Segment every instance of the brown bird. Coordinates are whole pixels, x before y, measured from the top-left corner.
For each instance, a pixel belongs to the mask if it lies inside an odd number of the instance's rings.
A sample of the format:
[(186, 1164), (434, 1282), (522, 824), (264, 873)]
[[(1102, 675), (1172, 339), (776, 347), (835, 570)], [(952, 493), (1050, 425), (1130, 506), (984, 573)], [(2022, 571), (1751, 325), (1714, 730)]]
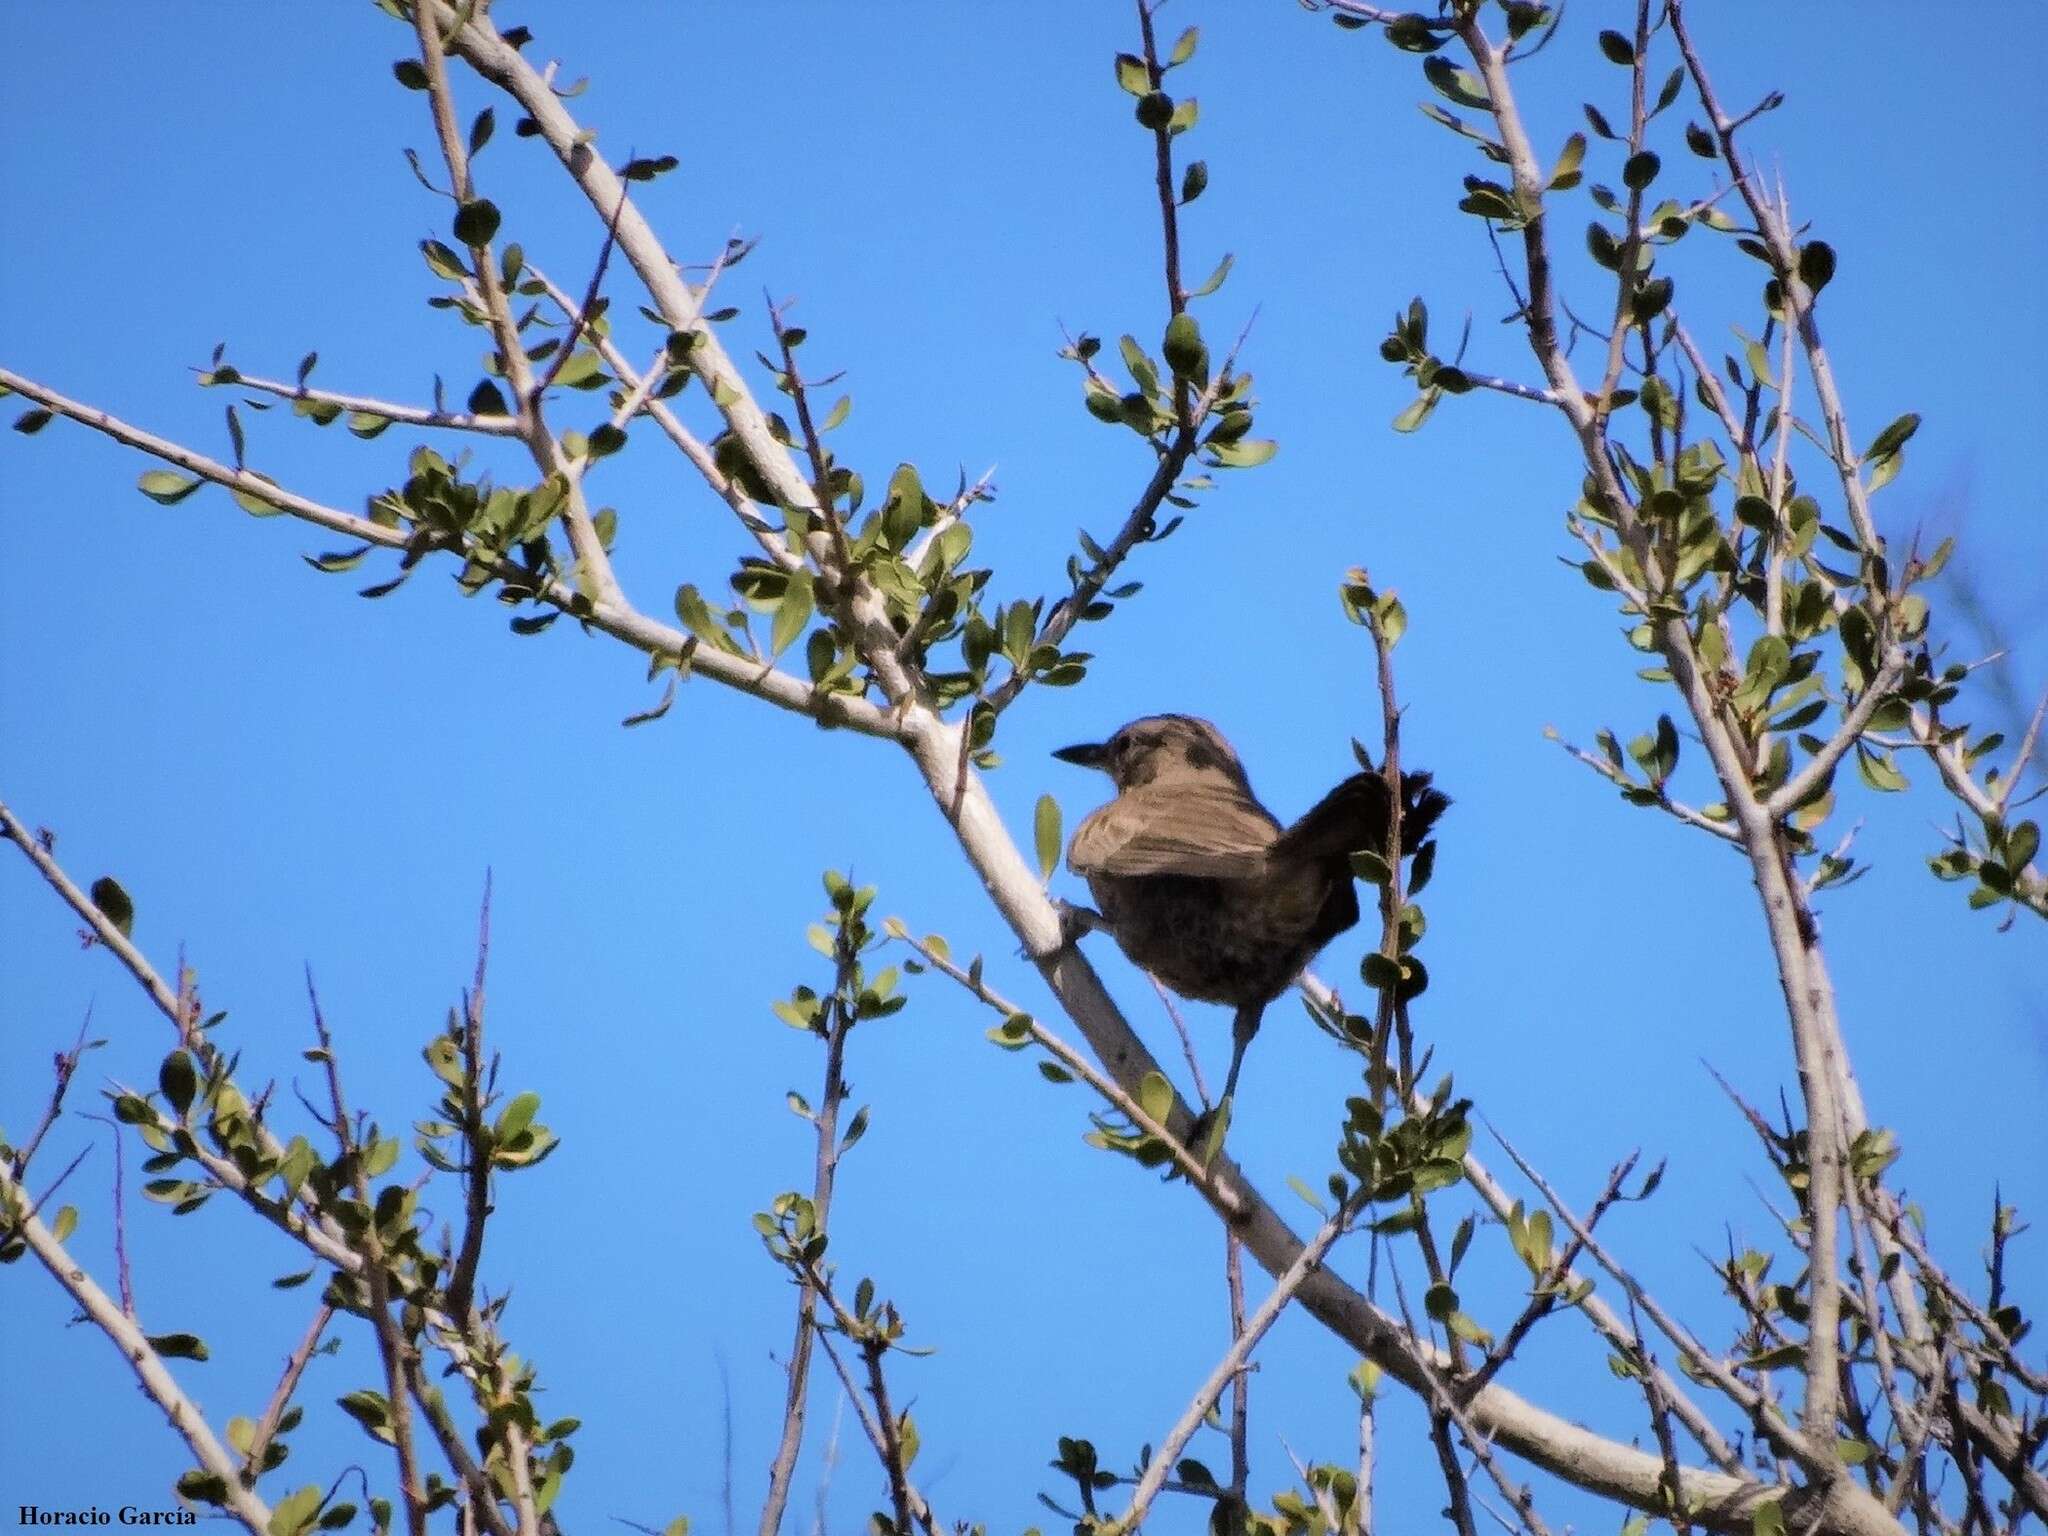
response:
[[(1360, 915), (1349, 856), (1358, 850), (1387, 851), (1391, 803), (1385, 779), (1374, 773), (1357, 773), (1343, 781), (1291, 827), (1284, 828), (1255, 797), (1237, 753), (1212, 724), (1192, 716), (1170, 714), (1133, 720), (1104, 743), (1060, 748), (1056, 758), (1109, 772), (1118, 795), (1082, 820), (1068, 850), (1069, 867), (1085, 878), (1101, 912), (1074, 912), (1082, 927), (1106, 926), (1130, 960), (1185, 997), (1234, 1006), (1233, 1053), (1222, 1098), (1232, 1100), (1244, 1053), (1267, 1006), (1332, 938), (1353, 926)], [(1403, 851), (1418, 848), (1449, 801), (1422, 772), (1403, 775)]]

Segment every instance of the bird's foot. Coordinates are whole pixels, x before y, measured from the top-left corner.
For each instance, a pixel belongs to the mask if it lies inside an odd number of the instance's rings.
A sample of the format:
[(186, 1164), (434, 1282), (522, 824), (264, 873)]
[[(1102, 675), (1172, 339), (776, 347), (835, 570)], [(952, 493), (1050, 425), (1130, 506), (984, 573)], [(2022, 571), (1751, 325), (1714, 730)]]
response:
[(1070, 903), (1062, 899), (1055, 899), (1054, 905), (1059, 917), (1062, 947), (1070, 947), (1089, 932), (1108, 929), (1107, 920), (1098, 912), (1091, 908)]
[(1205, 1109), (1194, 1118), (1187, 1144), (1195, 1162), (1205, 1169), (1212, 1167), (1223, 1146), (1234, 1108), (1233, 1099), (1226, 1097), (1218, 1103)]
[(1055, 897), (1052, 903), (1058, 918), (1059, 928), (1059, 940), (1055, 948), (1042, 954), (1034, 955), (1026, 947), (1020, 947), (1020, 958), (1039, 960), (1050, 959), (1075, 946), (1081, 938), (1091, 931), (1107, 929), (1107, 922), (1100, 913), (1088, 907), (1076, 905)]

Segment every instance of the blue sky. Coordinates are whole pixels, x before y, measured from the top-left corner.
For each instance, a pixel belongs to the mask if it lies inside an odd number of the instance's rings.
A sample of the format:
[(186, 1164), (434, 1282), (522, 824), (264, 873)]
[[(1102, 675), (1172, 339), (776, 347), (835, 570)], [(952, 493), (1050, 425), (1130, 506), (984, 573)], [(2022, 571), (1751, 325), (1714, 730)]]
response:
[[(1045, 1004), (903, 761), (698, 682), (657, 725), (618, 728), (654, 698), (634, 657), (560, 627), (524, 640), (430, 572), (379, 604), (295, 558), (335, 542), (284, 520), (251, 522), (215, 492), (163, 509), (132, 490), (145, 462), (63, 423), (0, 443), (13, 598), (0, 609), (0, 793), (83, 878), (116, 872), (138, 901), (137, 939), (168, 970), (182, 946), (257, 1080), (302, 1071), (310, 964), (359, 1101), (403, 1126), (433, 1097), (418, 1051), (467, 977), (484, 871), (496, 880), (491, 1024), (512, 1088), (540, 1087), (561, 1153), (505, 1186), (486, 1269), (558, 1412), (585, 1420), (564, 1517), (721, 1527), (721, 1381), (730, 1384), (738, 1520), (749, 1525), (773, 1439), (790, 1306), (747, 1218), (809, 1174), (808, 1130), (782, 1108), (786, 1088), (815, 1095), (818, 1055), (767, 1004), (825, 971), (803, 940), (828, 865), (880, 885), (878, 908), (989, 956), (991, 981)], [(1409, 388), (1375, 353), (1389, 316), (1419, 292), (1445, 335), (1471, 313), (1473, 367), (1530, 376), (1478, 223), (1454, 211), (1467, 147), (1419, 117), (1416, 60), (1287, 5), (1173, 3), (1161, 24), (1204, 29), (1190, 74), (1212, 186), (1185, 221), (1191, 273), (1234, 251), (1235, 275), (1203, 315), (1213, 339), (1258, 316), (1247, 351), (1277, 460), (1232, 477), (1133, 571), (1147, 590), (1087, 636), (1099, 657), (1084, 688), (1035, 691), (1007, 719), (993, 791), (1022, 842), (1044, 791), (1076, 822), (1104, 786), (1045, 754), (1158, 708), (1217, 720), (1283, 818), (1308, 807), (1377, 719), (1367, 650), (1333, 595), (1353, 563), (1404, 595), (1407, 750), (1449, 789), (1418, 1024), (1493, 1124), (1582, 1201), (1631, 1148), (1671, 1162), (1659, 1199), (1615, 1218), (1616, 1245), (1710, 1338), (1726, 1324), (1695, 1249), (1769, 1238), (1760, 1163), (1702, 1063), (1767, 1105), (1794, 1081), (1762, 929), (1739, 861), (1667, 820), (1631, 811), (1542, 737), (1642, 730), (1662, 708), (1603, 602), (1557, 560), (1578, 478), (1562, 423), (1522, 402), (1470, 396), (1409, 438), (1386, 430)], [(761, 287), (797, 301), (813, 367), (845, 367), (855, 405), (838, 450), (876, 485), (907, 459), (934, 485), (997, 466), (976, 546), (1008, 595), (1057, 590), (1075, 526), (1110, 532), (1149, 470), (1139, 444), (1085, 416), (1060, 330), (1157, 335), (1161, 310), (1148, 146), (1109, 70), (1135, 31), (1125, 7), (554, 5), (507, 10), (592, 88), (573, 105), (609, 153), (680, 157), (642, 201), (679, 260), (707, 259), (735, 229), (762, 243), (730, 281), (735, 352), (762, 342)], [(399, 155), (432, 147), (421, 99), (390, 78), (410, 34), (371, 7), (81, 5), (0, 9), (0, 52), (18, 60), (0, 163), (0, 358), (53, 387), (218, 455), (228, 394), (190, 387), (216, 341), (248, 372), (284, 376), (312, 349), (327, 387), (424, 401), (437, 371), (466, 393), (483, 341), (432, 310), (415, 242), (446, 221)], [(920, 983), (910, 1009), (855, 1036), (850, 1076), (874, 1127), (844, 1169), (835, 1251), (847, 1275), (874, 1274), (936, 1357), (904, 1367), (924, 1436), (921, 1481), (944, 1515), (1024, 1528), (1058, 1434), (1091, 1436), (1118, 1467), (1162, 1434), (1225, 1343), (1220, 1232), (1188, 1199), (1081, 1145), (1088, 1103), (989, 1047), (964, 995)], [(1981, 51), (1915, 44), (1849, 7), (1703, 6), (1696, 25), (1727, 101), (1788, 93), (1749, 141), (1842, 261), (1821, 312), (1860, 440), (1909, 408), (1926, 421), (1879, 513), (1888, 532), (1955, 531), (2026, 701), (2048, 676), (2048, 561), (2035, 464), (2048, 233), (2036, 200), (2048, 108), (2022, 92), (1984, 113)], [(2048, 1198), (2048, 1028), (2038, 927), (2002, 935), (1923, 869), (1951, 809), (1913, 766), (1909, 796), (1844, 795), (1875, 872), (1822, 907), (1850, 1042), (1872, 1112), (1907, 1148), (1898, 1170), (1953, 1268), (1972, 1268), (1996, 1187), (2035, 1214)], [(109, 1349), (26, 1263), (6, 1273), (0, 1503), (160, 1502), (184, 1456)], [(179, 1222), (138, 1199), (131, 1147), (129, 1237), (145, 1321), (205, 1335), (215, 1358), (180, 1374), (215, 1420), (258, 1411), (310, 1302), (266, 1286), (298, 1258), (220, 1201)], [(18, 1131), (40, 1110), (46, 1059), (93, 1013), (89, 1079), (152, 1080), (168, 1030), (19, 862), (0, 874), (0, 1125)], [(1282, 1001), (1251, 1054), (1232, 1148), (1270, 1193), (1326, 1169), (1352, 1065)], [(728, 515), (646, 433), (596, 483), (622, 514), (620, 575), (650, 611), (682, 580), (715, 590), (741, 547)], [(1306, 1319), (1283, 1320), (1255, 1385), (1255, 1491), (1350, 1445), (1349, 1357)], [(534, 145), (501, 130), (478, 173), (529, 253), (578, 287), (595, 252), (588, 212)], [(415, 433), (364, 442), (247, 414), (252, 464), (349, 508), (398, 477)], [(1594, 49), (1591, 5), (1521, 82), (1539, 143), (1558, 145), (1626, 82)], [(1572, 1416), (1627, 1433), (1636, 1413), (1570, 1319), (1549, 1323), (1511, 1376)], [(279, 1488), (379, 1456), (326, 1402), (370, 1381), (375, 1356), (355, 1334), (308, 1378), (309, 1426)], [(1753, 319), (1759, 268), (1697, 234), (1672, 254), (1683, 309), (1710, 348)], [(72, 1121), (44, 1155), (50, 1170), (79, 1150), (80, 1257), (110, 1275), (105, 1133)], [(849, 1416), (829, 1497), (834, 1529), (853, 1529), (882, 1491)], [(1098, 944), (1096, 958), (1154, 1048), (1178, 1056), (1149, 988)], [(1388, 1517), (1428, 1517), (1442, 1498), (1424, 1461), (1388, 1467)], [(1221, 1011), (1193, 1010), (1212, 1072), (1228, 1053)], [(2040, 1244), (2016, 1254), (2015, 1289), (2048, 1296)], [(1348, 935), (1321, 968), (1351, 978), (1363, 942)], [(1555, 1492), (1552, 1521), (1607, 1518)], [(458, 74), (465, 116), (491, 98)]]

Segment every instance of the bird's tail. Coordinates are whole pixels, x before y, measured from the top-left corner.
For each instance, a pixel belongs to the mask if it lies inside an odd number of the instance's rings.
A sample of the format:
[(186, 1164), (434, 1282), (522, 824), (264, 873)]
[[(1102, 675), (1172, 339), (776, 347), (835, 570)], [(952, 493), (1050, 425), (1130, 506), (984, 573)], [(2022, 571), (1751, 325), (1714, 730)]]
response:
[[(1385, 779), (1376, 773), (1357, 773), (1339, 784), (1283, 834), (1272, 851), (1275, 856), (1311, 859), (1333, 858), (1364, 850), (1385, 853), (1389, 837), (1390, 799)], [(1402, 775), (1402, 852), (1409, 853), (1420, 847), (1451, 800), (1433, 786), (1428, 772), (1412, 772)]]

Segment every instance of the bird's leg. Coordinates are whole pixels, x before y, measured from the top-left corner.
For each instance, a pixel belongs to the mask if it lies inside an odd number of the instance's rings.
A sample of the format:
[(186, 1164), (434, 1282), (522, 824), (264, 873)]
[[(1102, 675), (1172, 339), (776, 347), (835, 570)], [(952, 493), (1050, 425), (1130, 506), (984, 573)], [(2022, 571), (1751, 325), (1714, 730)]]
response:
[(1262, 1019), (1263, 1005), (1239, 1008), (1234, 1016), (1233, 1027), (1233, 1053), (1223, 1089), (1222, 1102), (1229, 1103), (1234, 1102), (1235, 1090), (1243, 1058), (1249, 1044), (1258, 1031)]
[(1237, 1009), (1233, 1025), (1233, 1053), (1220, 1100), (1195, 1118), (1190, 1146), (1204, 1166), (1212, 1164), (1222, 1145), (1235, 1111), (1234, 1096), (1244, 1054), (1260, 1025), (1264, 1004)]
[(1089, 907), (1072, 904), (1056, 897), (1053, 904), (1059, 917), (1061, 949), (1071, 947), (1090, 931), (1108, 931), (1108, 923), (1102, 914)]
[(1026, 948), (1020, 946), (1019, 957), (1041, 961), (1048, 961), (1074, 947), (1083, 936), (1092, 931), (1109, 931), (1107, 920), (1098, 912), (1088, 907), (1075, 905), (1060, 898), (1053, 898), (1052, 904), (1058, 917), (1059, 937), (1057, 946), (1046, 953), (1034, 955)]

